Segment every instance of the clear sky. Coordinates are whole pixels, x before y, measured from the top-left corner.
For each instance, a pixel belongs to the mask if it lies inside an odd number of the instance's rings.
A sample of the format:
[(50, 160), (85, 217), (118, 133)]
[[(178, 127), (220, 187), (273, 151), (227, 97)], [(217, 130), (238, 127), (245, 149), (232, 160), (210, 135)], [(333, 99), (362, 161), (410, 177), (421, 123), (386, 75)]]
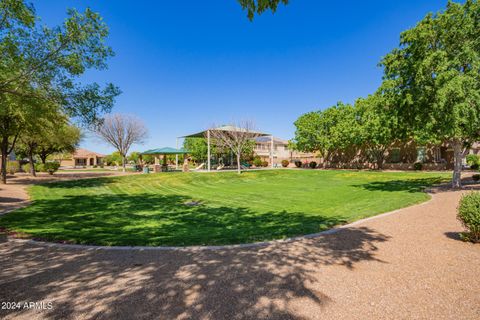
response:
[[(236, 0), (133, 1), (77, 0), (32, 0), (45, 25), (52, 25), (62, 23), (67, 7), (82, 9), (87, 6), (100, 13), (110, 28), (109, 43), (117, 54), (109, 61), (109, 69), (101, 72), (87, 72), (83, 81), (112, 82), (120, 87), (123, 93), (117, 100), (113, 112), (134, 114), (143, 119), (149, 130), (149, 140), (142, 146), (133, 146), (137, 151), (166, 146), (175, 146), (175, 137), (203, 130), (213, 124), (225, 124), (234, 119), (253, 119), (259, 129), (284, 139), (292, 139), (294, 131), (293, 122), (303, 113), (328, 107), (339, 101), (350, 102), (375, 91), (381, 81), (382, 71), (377, 65), (381, 57), (397, 46), (400, 32), (411, 27), (428, 13), (445, 8), (446, 1), (433, 0), (371, 1), (340, 1), (294, 0), (287, 6), (281, 6), (273, 16), (269, 11), (250, 22)], [(96, 139), (86, 138), (80, 146), (99, 152), (110, 153), (113, 149)]]

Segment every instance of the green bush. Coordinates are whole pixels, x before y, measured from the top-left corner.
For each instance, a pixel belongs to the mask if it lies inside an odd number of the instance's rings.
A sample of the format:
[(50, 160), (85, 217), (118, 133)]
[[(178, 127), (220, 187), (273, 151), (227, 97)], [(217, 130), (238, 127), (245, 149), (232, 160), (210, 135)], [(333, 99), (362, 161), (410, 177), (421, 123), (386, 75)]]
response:
[(7, 161), (6, 165), (6, 169), (7, 173), (11, 174), (15, 174), (15, 173), (19, 172), (20, 168), (20, 166), (18, 162), (16, 161)]
[(414, 170), (419, 171), (421, 171), (423, 168), (423, 164), (421, 162), (418, 162), (414, 163)]
[(302, 166), (302, 162), (299, 160), (297, 160), (294, 162), (296, 167), (299, 168), (303, 167)]
[(38, 172), (45, 172), (45, 167), (43, 163), (36, 163), (35, 166), (35, 171)]
[(28, 173), (30, 172), (31, 165), (29, 164), (31, 163), (27, 163), (23, 165), (22, 168), (23, 172)]
[(52, 173), (55, 172), (59, 169), (60, 165), (58, 162), (46, 162), (44, 166), (45, 173), (46, 172)]
[(268, 167), (268, 165), (269, 165), (267, 161), (262, 161), (261, 166), (264, 167)]
[(313, 169), (317, 167), (317, 163), (314, 161), (313, 161), (309, 163), (309, 167)]
[(262, 162), (261, 158), (257, 157), (255, 159), (254, 157), (253, 163), (255, 166), (256, 167), (261, 167), (263, 162)]
[(473, 176), (472, 174), (472, 179), (477, 182), (478, 181), (480, 180), (480, 174), (474, 174)]
[(462, 239), (469, 241), (476, 242), (480, 242), (480, 192), (473, 192), (466, 195), (464, 195), (460, 201), (457, 217), (468, 231), (461, 234)]
[(281, 163), (282, 167), (288, 167), (289, 163), (289, 161), (287, 160), (282, 160)]
[(468, 156), (467, 154), (466, 161), (468, 165), (469, 165), (471, 169), (476, 170), (478, 170), (480, 166), (480, 156), (478, 155), (473, 154), (469, 154)]

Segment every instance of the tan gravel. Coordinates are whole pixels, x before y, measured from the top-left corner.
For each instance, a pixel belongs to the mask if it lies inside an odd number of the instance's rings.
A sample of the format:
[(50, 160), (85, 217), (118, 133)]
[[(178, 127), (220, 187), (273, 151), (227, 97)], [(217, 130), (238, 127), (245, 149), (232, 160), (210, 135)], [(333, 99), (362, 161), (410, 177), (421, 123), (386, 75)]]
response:
[(461, 191), (438, 190), (430, 202), (401, 210), (396, 213), (365, 221), (335, 233), (286, 243), (275, 243), (264, 247), (211, 250), (116, 250), (52, 247), (43, 244), (4, 239), (0, 242), (0, 302), (52, 302), (53, 308), (49, 310), (0, 310), (0, 318), (9, 319), (208, 319), (480, 319), (480, 277), (478, 273), (480, 246), (460, 241), (457, 234), (462, 228), (455, 218), (456, 210)]

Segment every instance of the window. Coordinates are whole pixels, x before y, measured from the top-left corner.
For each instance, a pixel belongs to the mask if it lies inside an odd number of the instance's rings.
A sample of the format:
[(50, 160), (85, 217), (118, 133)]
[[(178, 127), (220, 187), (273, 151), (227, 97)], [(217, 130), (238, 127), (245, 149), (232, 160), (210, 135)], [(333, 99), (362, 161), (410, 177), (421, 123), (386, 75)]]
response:
[(425, 162), (426, 158), (426, 148), (424, 147), (418, 147), (417, 150), (417, 162)]
[(397, 163), (400, 162), (400, 148), (394, 148), (392, 149), (391, 150), (391, 160), (393, 163)]
[(86, 164), (86, 159), (75, 159), (75, 165), (78, 166), (85, 166)]

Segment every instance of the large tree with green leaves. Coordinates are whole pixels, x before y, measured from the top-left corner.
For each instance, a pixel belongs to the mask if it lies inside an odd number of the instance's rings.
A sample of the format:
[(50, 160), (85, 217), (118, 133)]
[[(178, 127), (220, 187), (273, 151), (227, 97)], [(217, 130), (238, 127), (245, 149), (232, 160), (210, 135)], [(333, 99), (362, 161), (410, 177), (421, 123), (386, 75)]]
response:
[(356, 144), (356, 127), (355, 114), (353, 106), (339, 102), (337, 105), (328, 108), (324, 110), (307, 113), (299, 117), (294, 123), (296, 128), (295, 136), (292, 142), (297, 150), (308, 152), (318, 152), (324, 161), (328, 162), (333, 152)]
[(464, 4), (449, 2), (445, 11), (428, 15), (414, 27), (402, 33), (400, 39), (400, 46), (384, 57), (381, 63), (384, 68), (384, 81), (380, 90), (392, 101), (401, 126), (409, 130), (412, 137), (421, 142), (449, 142), (454, 151), (454, 168), (452, 185), (455, 189), (461, 186), (461, 176), (462, 160), (468, 147), (480, 138), (480, 3), (474, 0), (467, 0)]
[(386, 101), (380, 94), (374, 94), (364, 98), (357, 99), (355, 106), (356, 134), (354, 143), (363, 148), (367, 154), (369, 162), (373, 163), (377, 169), (381, 169), (385, 160), (387, 150), (395, 140), (401, 138), (397, 129), (397, 117), (388, 110), (388, 106)]
[(103, 87), (95, 83), (83, 85), (78, 78), (88, 69), (106, 69), (106, 60), (113, 55), (112, 49), (104, 43), (109, 31), (100, 15), (87, 8), (82, 14), (74, 9), (68, 10), (67, 17), (62, 25), (51, 28), (40, 24), (33, 7), (20, 0), (0, 1), (0, 123), (0, 147), (2, 154), (2, 182), (6, 182), (5, 160), (8, 152), (12, 150), (26, 122), (34, 118), (32, 113), (37, 113), (36, 107), (43, 105), (57, 105), (61, 114), (81, 120), (83, 124), (89, 125), (98, 121), (102, 113), (110, 111), (113, 105), (114, 99), (121, 91), (111, 83)]

